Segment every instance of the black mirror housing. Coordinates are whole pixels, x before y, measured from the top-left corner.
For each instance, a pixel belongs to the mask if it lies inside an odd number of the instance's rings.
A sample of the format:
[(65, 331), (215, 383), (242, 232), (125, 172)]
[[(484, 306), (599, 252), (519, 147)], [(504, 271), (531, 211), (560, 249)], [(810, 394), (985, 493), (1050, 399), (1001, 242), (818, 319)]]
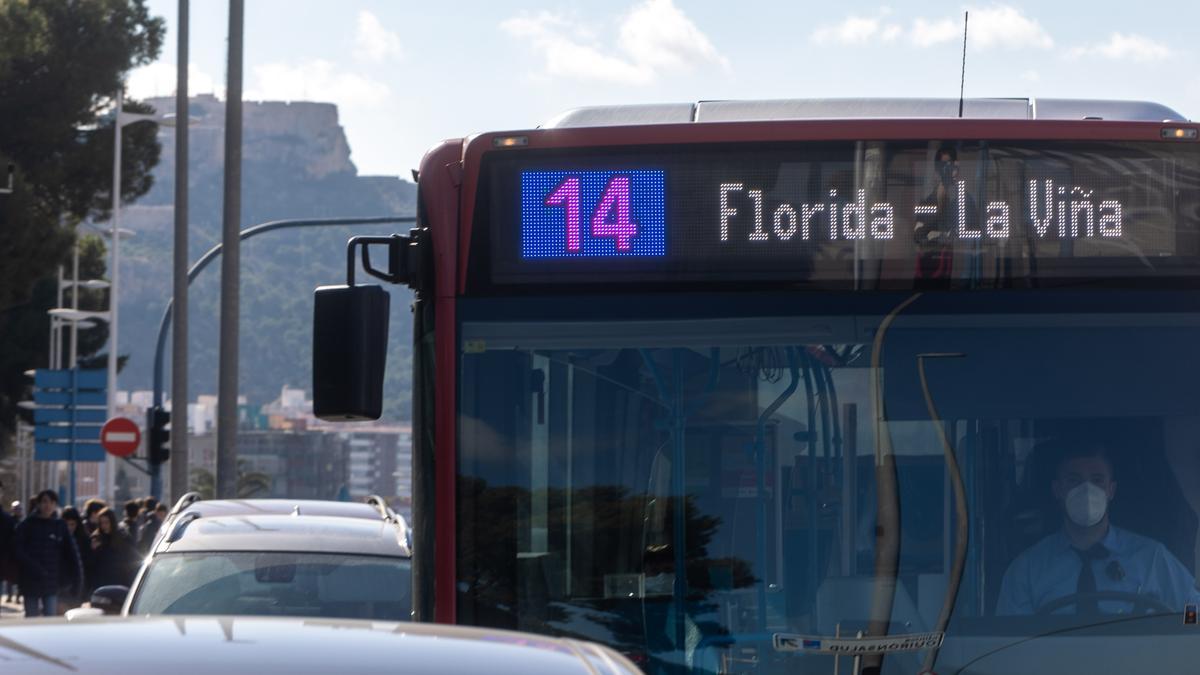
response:
[(329, 421), (351, 421), (376, 420), (381, 417), (390, 307), (390, 295), (378, 285), (361, 286), (319, 286), (314, 294), (313, 352), (312, 367), (315, 417)]
[(92, 607), (103, 611), (105, 615), (115, 615), (120, 614), (129, 591), (128, 587), (119, 585), (110, 585), (100, 587), (94, 590), (90, 598), (90, 603)]

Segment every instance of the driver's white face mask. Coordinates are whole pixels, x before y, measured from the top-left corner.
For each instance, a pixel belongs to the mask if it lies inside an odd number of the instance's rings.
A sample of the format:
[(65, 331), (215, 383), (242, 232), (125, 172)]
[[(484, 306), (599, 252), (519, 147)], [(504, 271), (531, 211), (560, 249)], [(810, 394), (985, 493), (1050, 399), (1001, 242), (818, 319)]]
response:
[(1085, 481), (1069, 491), (1066, 496), (1065, 501), (1066, 512), (1071, 521), (1082, 527), (1090, 527), (1098, 523), (1105, 515), (1108, 504), (1108, 496), (1105, 490), (1091, 482)]

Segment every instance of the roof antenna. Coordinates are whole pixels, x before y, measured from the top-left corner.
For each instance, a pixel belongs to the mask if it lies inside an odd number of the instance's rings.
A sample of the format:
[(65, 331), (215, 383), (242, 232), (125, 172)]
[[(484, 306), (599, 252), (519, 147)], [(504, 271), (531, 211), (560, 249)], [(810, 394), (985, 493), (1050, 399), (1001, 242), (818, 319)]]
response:
[(969, 12), (964, 11), (964, 33), (960, 87), (959, 112), (959, 118), (963, 117), (964, 100), (965, 74), (966, 49), (967, 45), (967, 33)]

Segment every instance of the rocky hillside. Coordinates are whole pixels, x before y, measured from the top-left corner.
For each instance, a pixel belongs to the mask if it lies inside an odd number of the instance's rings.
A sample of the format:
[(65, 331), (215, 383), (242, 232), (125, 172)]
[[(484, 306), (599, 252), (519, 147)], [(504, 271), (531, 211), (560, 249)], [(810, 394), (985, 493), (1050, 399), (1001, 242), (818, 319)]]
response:
[[(246, 102), (244, 108), (242, 228), (277, 219), (409, 215), (415, 212), (415, 185), (398, 177), (358, 176), (335, 105), (322, 103)], [(319, 285), (345, 282), (345, 240), (354, 234), (389, 233), (393, 228), (379, 226), (295, 229), (272, 232), (244, 243), (241, 252), (241, 391), (256, 405), (277, 398), (283, 385), (310, 389), (312, 290)], [(147, 196), (122, 210), (122, 226), (137, 232), (122, 245), (120, 351), (132, 357), (120, 380), (121, 389), (150, 389), (155, 334), (171, 289), (174, 130), (162, 130), (163, 159), (155, 171), (155, 186)], [(221, 239), (224, 125), (224, 104), (210, 95), (191, 99), (190, 159), (189, 254), (193, 262)], [(220, 263), (214, 262), (191, 284), (189, 359), (191, 397), (216, 391)], [(388, 418), (405, 420), (409, 414), (410, 297), (406, 289), (393, 289), (393, 311), (387, 382)], [(174, 99), (150, 99), (159, 112), (174, 112)]]

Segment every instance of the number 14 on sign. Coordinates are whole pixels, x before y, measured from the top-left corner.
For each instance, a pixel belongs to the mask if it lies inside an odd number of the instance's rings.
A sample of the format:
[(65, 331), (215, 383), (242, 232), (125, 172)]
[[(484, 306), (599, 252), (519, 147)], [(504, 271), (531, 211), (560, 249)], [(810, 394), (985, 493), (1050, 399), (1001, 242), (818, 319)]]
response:
[[(608, 237), (614, 239), (618, 251), (631, 250), (631, 240), (637, 233), (637, 226), (631, 219), (630, 180), (628, 176), (616, 175), (609, 180), (590, 219), (590, 233), (592, 237)], [(582, 246), (581, 183), (579, 177), (567, 177), (545, 199), (545, 206), (563, 206), (566, 217), (566, 250), (573, 252), (581, 251)]]

